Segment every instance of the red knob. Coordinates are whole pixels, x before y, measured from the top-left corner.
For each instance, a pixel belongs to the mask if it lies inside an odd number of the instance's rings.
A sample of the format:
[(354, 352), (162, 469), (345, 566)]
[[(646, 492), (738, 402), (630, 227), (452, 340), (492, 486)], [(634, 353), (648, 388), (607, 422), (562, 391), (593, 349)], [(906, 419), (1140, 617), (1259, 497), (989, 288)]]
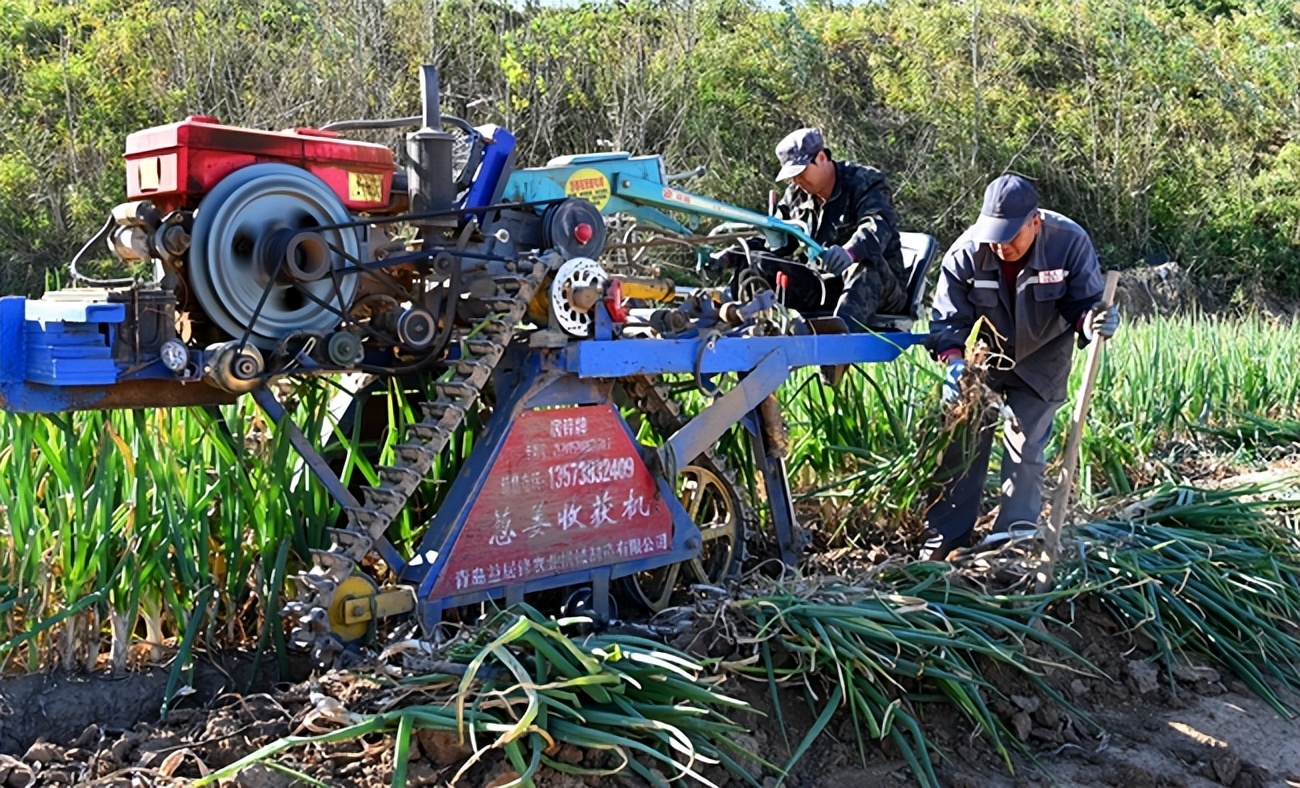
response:
[(591, 225), (582, 221), (576, 225), (573, 231), (574, 238), (581, 244), (585, 244), (590, 241), (593, 235), (593, 229)]
[(776, 275), (776, 286), (781, 289), (787, 288), (788, 284), (788, 276), (786, 272), (778, 272)]

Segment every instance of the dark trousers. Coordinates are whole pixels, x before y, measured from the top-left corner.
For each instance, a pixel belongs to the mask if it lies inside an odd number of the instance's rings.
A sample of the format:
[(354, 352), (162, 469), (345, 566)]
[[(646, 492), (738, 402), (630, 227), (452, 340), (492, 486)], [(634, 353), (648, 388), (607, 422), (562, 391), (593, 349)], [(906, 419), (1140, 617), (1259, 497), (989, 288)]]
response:
[[(1002, 381), (991, 384), (994, 390), (1002, 395), (1018, 424), (1004, 424), (1000, 509), (993, 527), (994, 532), (1004, 532), (1015, 522), (1037, 523), (1042, 511), (1042, 482), (1045, 468), (1044, 451), (1050, 438), (1054, 415), (1064, 402), (1045, 400), (1011, 372)], [(969, 465), (944, 487), (926, 513), (926, 524), (949, 541), (960, 539), (972, 531), (978, 516), (998, 418), (992, 414), (979, 428), (971, 456), (967, 456), (965, 444), (952, 444), (941, 459), (940, 473), (946, 478), (959, 471), (969, 458)]]
[(871, 328), (875, 314), (900, 314), (906, 311), (905, 298), (900, 284), (883, 267), (867, 261), (853, 264), (840, 276), (816, 271), (806, 265), (765, 254), (755, 254), (752, 261), (753, 265), (774, 288), (778, 271), (786, 274), (787, 284), (783, 299), (786, 306), (810, 317), (832, 314), (843, 319), (851, 332), (865, 332)]

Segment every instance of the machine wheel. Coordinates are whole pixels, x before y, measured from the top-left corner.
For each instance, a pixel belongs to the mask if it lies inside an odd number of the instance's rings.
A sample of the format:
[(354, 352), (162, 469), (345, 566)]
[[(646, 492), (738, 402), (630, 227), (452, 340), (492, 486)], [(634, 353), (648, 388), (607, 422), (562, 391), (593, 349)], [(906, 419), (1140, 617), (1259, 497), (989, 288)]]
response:
[(678, 499), (700, 529), (702, 541), (700, 554), (691, 560), (628, 576), (623, 579), (622, 588), (637, 605), (656, 613), (669, 606), (674, 590), (695, 583), (718, 585), (730, 578), (738, 568), (744, 554), (744, 539), (749, 527), (750, 511), (739, 488), (714, 457), (699, 457), (705, 464), (693, 464), (682, 469), (678, 477), (677, 490)]
[(609, 276), (598, 262), (589, 258), (579, 257), (566, 261), (557, 271), (550, 288), (550, 304), (557, 323), (564, 332), (576, 337), (591, 336), (591, 328), (594, 323), (594, 315), (588, 310), (581, 310), (573, 304), (572, 294), (580, 287), (601, 287), (609, 280)]
[[(315, 231), (317, 227), (345, 223), (351, 219), (343, 203), (325, 183), (308, 171), (288, 165), (267, 163), (250, 165), (231, 173), (204, 197), (195, 214), (189, 262), (190, 278), (196, 299), (210, 319), (230, 336), (239, 337), (251, 326), (249, 341), (263, 349), (274, 349), (282, 338), (296, 331), (330, 332), (340, 324), (358, 287), (358, 276), (332, 273), (361, 259), (361, 244), (355, 229)], [(279, 259), (285, 259), (278, 276), (272, 277)]]

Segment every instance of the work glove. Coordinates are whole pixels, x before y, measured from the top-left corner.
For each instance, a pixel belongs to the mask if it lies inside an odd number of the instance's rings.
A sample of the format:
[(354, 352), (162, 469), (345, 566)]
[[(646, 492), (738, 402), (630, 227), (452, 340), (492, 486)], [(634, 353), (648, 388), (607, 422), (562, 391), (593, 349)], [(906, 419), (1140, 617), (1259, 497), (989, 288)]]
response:
[(833, 245), (824, 248), (819, 259), (820, 267), (826, 272), (842, 277), (845, 271), (855, 262), (849, 252), (839, 245)]
[(1093, 341), (1098, 337), (1109, 338), (1114, 335), (1120, 324), (1119, 312), (1115, 306), (1100, 301), (1086, 313), (1083, 322), (1083, 330), (1084, 336), (1089, 342)]
[(947, 373), (942, 385), (941, 400), (945, 405), (955, 403), (961, 396), (961, 378), (964, 372), (966, 365), (963, 358), (959, 357), (948, 363)]

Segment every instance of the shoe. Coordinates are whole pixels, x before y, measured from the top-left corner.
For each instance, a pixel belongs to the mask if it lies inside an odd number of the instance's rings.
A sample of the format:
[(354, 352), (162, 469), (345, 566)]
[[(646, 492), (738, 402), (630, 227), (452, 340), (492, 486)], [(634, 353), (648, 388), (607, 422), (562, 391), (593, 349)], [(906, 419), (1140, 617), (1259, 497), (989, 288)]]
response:
[(949, 538), (930, 530), (926, 539), (918, 553), (919, 561), (944, 561), (955, 551), (969, 546), (970, 538), (970, 532), (955, 538)]
[(1025, 521), (1018, 521), (1011, 524), (1006, 531), (996, 531), (989, 534), (977, 545), (983, 549), (994, 549), (1008, 543), (1033, 539), (1038, 535), (1038, 527), (1036, 523)]

